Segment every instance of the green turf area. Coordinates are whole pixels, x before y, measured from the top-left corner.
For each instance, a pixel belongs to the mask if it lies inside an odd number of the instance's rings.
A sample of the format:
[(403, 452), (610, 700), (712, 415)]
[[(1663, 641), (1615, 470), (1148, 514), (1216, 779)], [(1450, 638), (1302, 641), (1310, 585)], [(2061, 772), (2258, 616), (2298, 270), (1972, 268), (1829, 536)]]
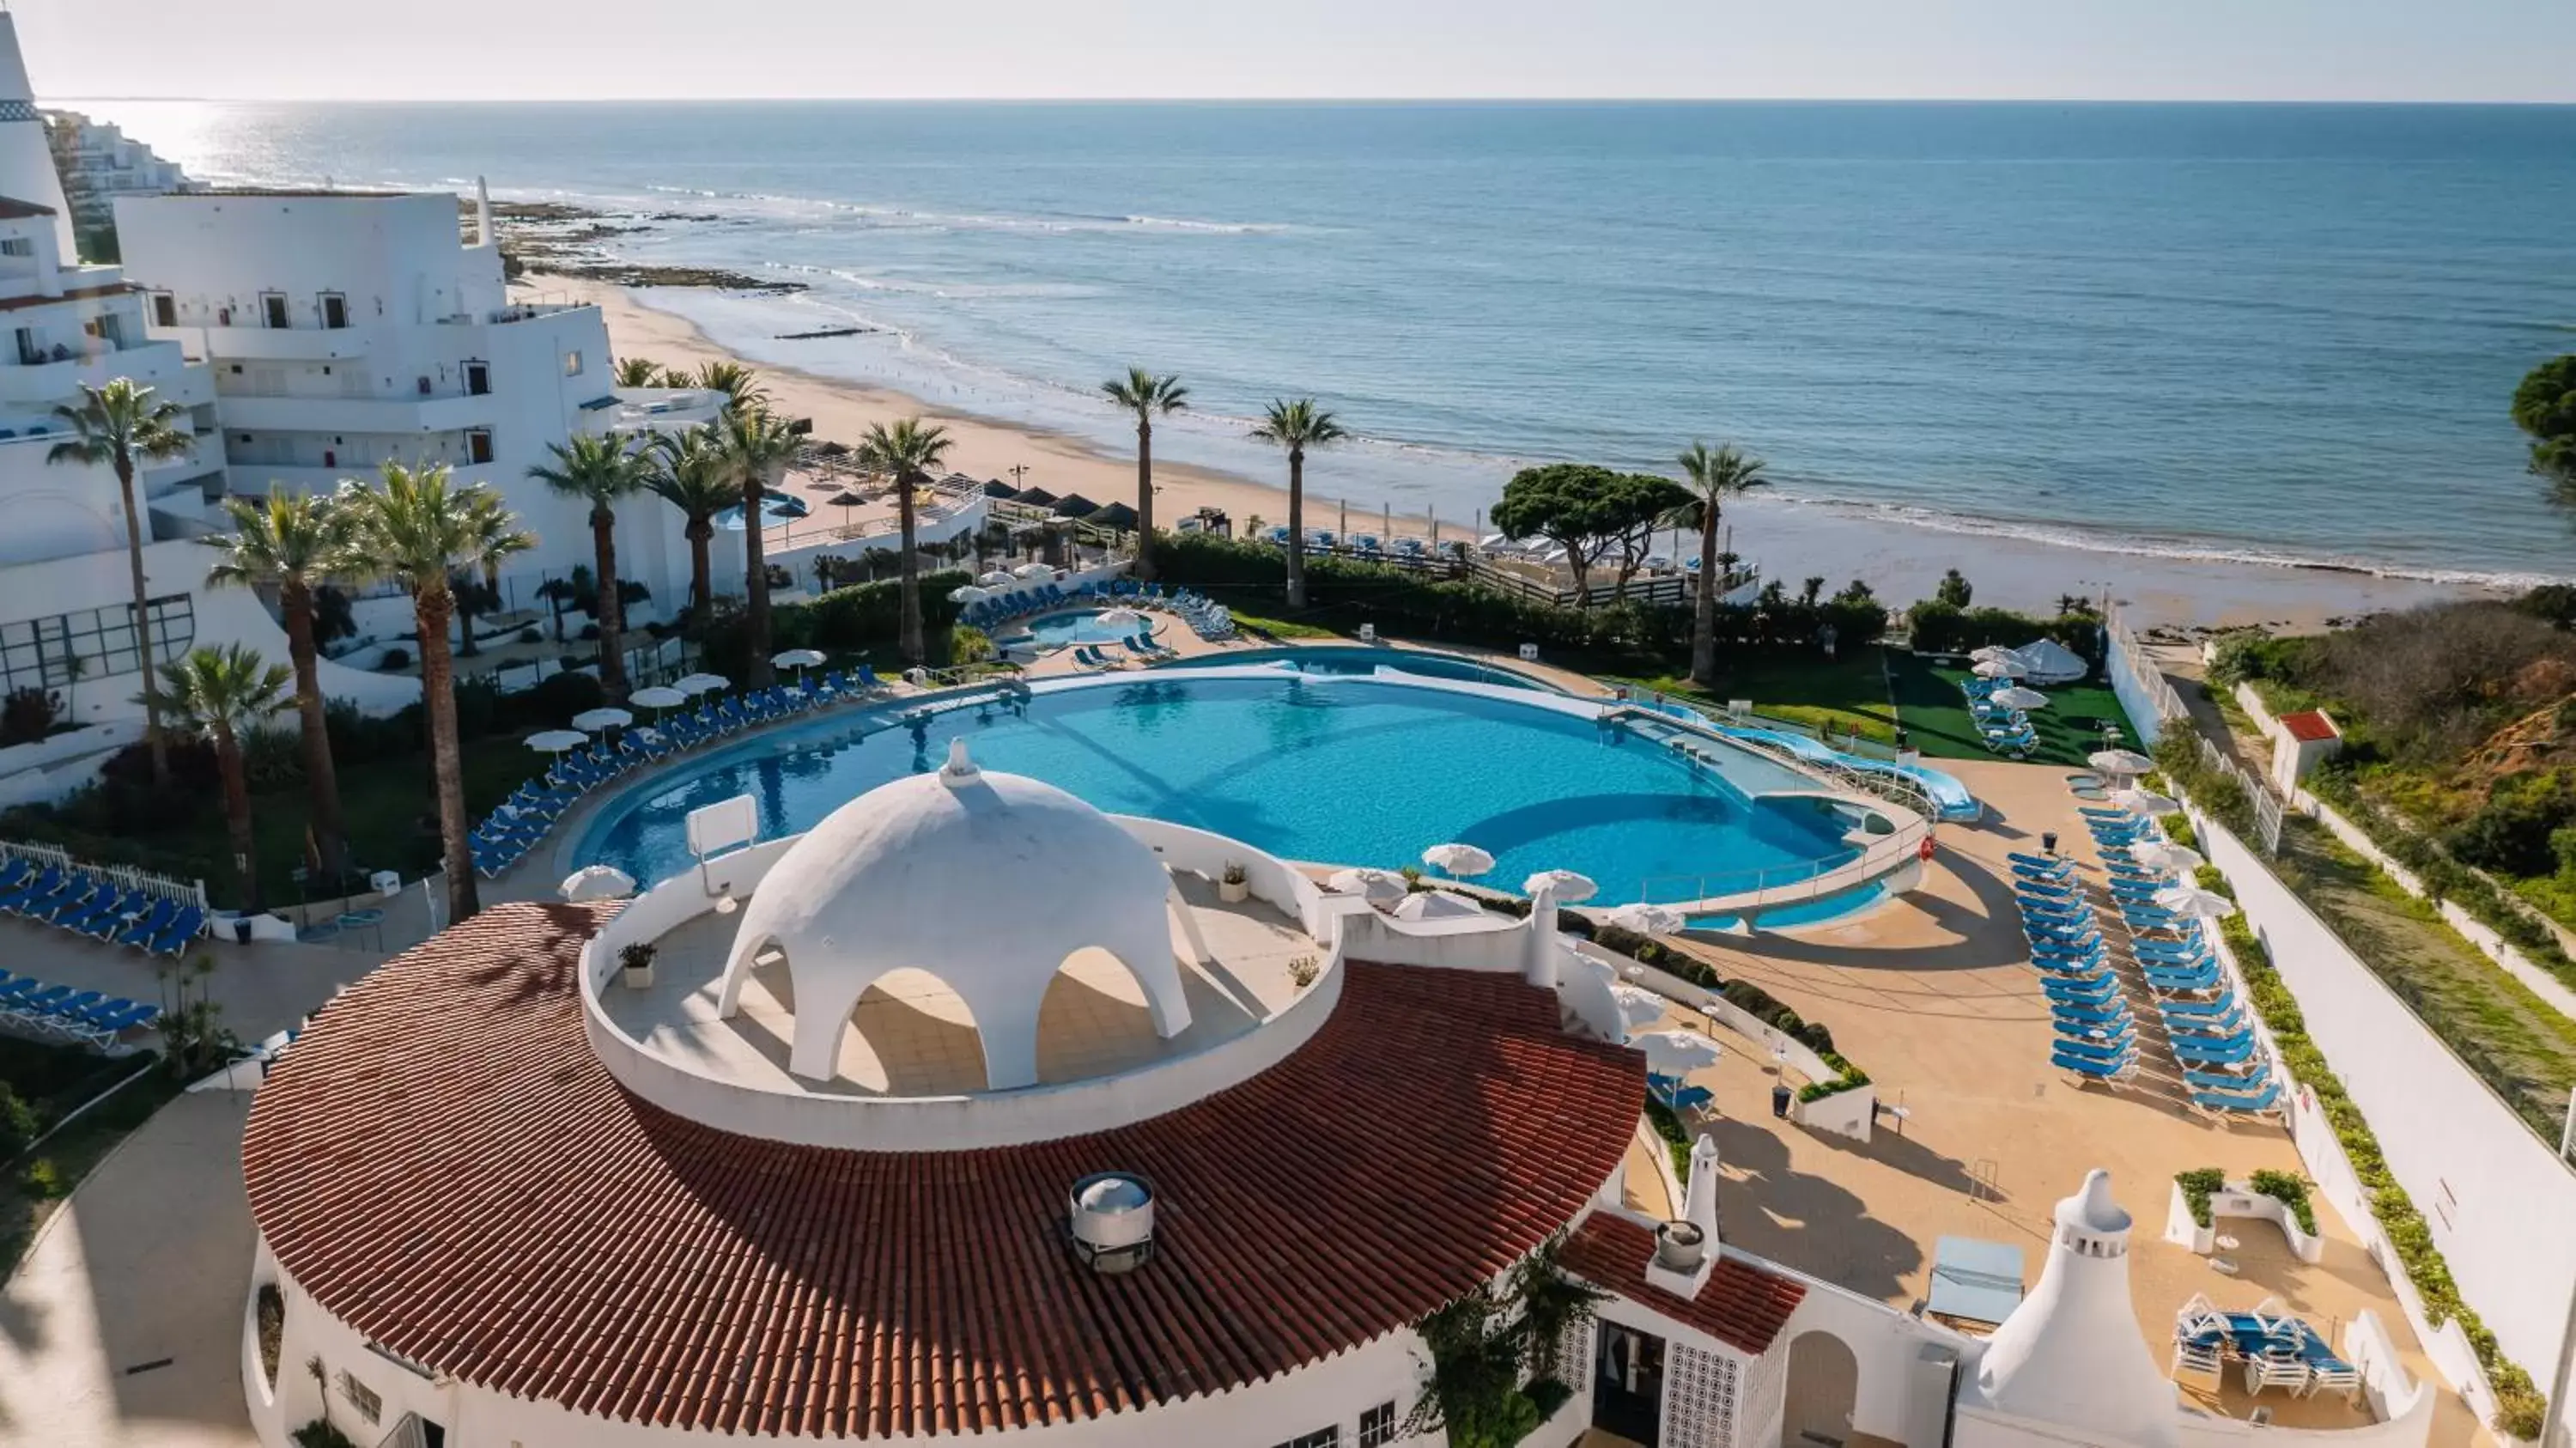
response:
[[(1961, 685), (1974, 676), (1966, 670), (1933, 666), (1908, 652), (1887, 652), (1889, 679), (1912, 743), (1928, 758), (1981, 759), (2001, 757), (1987, 749), (1970, 715)], [(2122, 740), (2134, 748), (2137, 735), (2109, 687), (2091, 682), (2043, 689), (2051, 703), (2029, 714), (2040, 742), (2031, 762), (2081, 768), (2089, 755), (2105, 747), (2100, 726), (2106, 720), (2120, 727)]]
[[(14, 1269), (34, 1234), (61, 1198), (131, 1131), (178, 1092), (178, 1084), (167, 1071), (149, 1071), (30, 1152), (13, 1160), (0, 1160), (0, 1277)], [(159, 1059), (149, 1054), (110, 1059), (84, 1048), (42, 1044), (0, 1036), (0, 1080), (31, 1108), (38, 1133), (54, 1127), (64, 1116)]]
[(1894, 742), (1898, 716), (1889, 701), (1879, 648), (1867, 645), (1830, 660), (1814, 653), (1778, 654), (1722, 661), (1718, 686), (1704, 691), (1675, 676), (1640, 676), (1618, 679), (1721, 709), (1732, 700), (1746, 700), (1758, 714), (1813, 727), (1833, 737), (1857, 730), (1863, 738), (1887, 745)]
[(1230, 613), (1233, 620), (1241, 629), (1251, 633), (1266, 635), (1278, 639), (1323, 639), (1344, 637), (1338, 630), (1314, 625), (1247, 614), (1238, 611)]

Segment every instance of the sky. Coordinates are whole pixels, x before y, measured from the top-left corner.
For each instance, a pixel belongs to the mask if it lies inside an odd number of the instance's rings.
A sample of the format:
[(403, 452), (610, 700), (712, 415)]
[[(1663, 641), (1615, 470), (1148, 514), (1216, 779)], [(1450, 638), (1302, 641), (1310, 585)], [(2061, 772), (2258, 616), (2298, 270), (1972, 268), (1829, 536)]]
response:
[(0, 0), (15, 16), (40, 98), (171, 97), (216, 99), (1207, 98), (1638, 97), (2576, 101), (2576, 28), (2564, 0), (1328, 0), (721, 0)]

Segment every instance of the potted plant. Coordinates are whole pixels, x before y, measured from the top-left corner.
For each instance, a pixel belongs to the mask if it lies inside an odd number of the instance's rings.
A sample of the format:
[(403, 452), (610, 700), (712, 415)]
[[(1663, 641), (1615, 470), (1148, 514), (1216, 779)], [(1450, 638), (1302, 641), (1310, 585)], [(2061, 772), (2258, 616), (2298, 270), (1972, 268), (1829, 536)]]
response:
[(635, 942), (622, 947), (619, 954), (622, 984), (629, 989), (645, 989), (652, 986), (657, 948), (649, 942)]
[(1224, 867), (1219, 881), (1220, 899), (1227, 904), (1241, 903), (1248, 898), (1248, 872), (1246, 866), (1239, 862), (1228, 862)]

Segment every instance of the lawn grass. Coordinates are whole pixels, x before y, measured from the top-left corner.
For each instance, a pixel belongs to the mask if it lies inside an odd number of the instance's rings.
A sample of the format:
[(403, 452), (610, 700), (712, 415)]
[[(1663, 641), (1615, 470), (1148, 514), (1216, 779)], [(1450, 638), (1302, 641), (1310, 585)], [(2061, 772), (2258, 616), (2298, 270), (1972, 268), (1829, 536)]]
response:
[(1899, 718), (1888, 696), (1879, 647), (1865, 646), (1829, 659), (1814, 653), (1779, 654), (1722, 660), (1718, 687), (1703, 691), (1677, 675), (1646, 675), (1617, 679), (1722, 710), (1732, 700), (1746, 700), (1761, 715), (1807, 725), (1829, 735), (1846, 735), (1856, 730), (1865, 739), (1893, 745)]
[[(1987, 759), (2000, 757), (1987, 749), (1967, 707), (1962, 685), (1974, 676), (1968, 670), (1936, 666), (1909, 652), (1887, 651), (1889, 682), (1910, 741), (1928, 758)], [(2136, 731), (2109, 687), (2090, 683), (2046, 688), (2051, 704), (2030, 714), (2040, 744), (2030, 761), (2054, 766), (2083, 767), (2089, 755), (2104, 748), (2099, 724), (2107, 719), (2121, 728), (2123, 740), (2135, 745)]]
[[(130, 1133), (181, 1091), (180, 1084), (166, 1071), (150, 1070), (28, 1154), (0, 1164), (0, 1278), (13, 1272), (38, 1230), (76, 1184)], [(136, 1071), (158, 1060), (149, 1055), (109, 1059), (82, 1048), (56, 1047), (0, 1037), (0, 1077), (35, 1108), (39, 1131)]]
[(1231, 611), (1230, 615), (1237, 626), (1248, 632), (1277, 639), (1327, 639), (1345, 637), (1340, 631), (1310, 624), (1271, 618)]
[(2435, 911), (2313, 822), (2293, 813), (2286, 817), (2276, 869), (2381, 980), (2410, 1005), (2431, 1031), (2487, 1081), (2544, 1140), (2556, 1143), (2571, 1086), (2576, 1086), (2576, 1026), (2454, 931)]

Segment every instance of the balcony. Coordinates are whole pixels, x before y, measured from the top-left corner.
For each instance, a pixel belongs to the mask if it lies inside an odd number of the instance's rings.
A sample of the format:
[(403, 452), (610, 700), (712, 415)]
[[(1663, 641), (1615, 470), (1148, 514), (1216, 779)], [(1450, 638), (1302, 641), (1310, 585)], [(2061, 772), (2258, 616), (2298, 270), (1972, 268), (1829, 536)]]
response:
[(215, 400), (222, 428), (237, 432), (314, 432), (391, 435), (461, 431), (491, 425), (497, 411), (497, 399), (491, 395), (395, 398), (356, 398), (321, 396), (267, 396), (220, 392)]
[(144, 342), (118, 349), (93, 341), (89, 351), (64, 360), (20, 358), (14, 349), (0, 354), (17, 365), (0, 365), (0, 403), (46, 407), (75, 400), (82, 385), (100, 386), (117, 377), (129, 377), (160, 390), (166, 398), (189, 406), (210, 396), (202, 371), (191, 375), (176, 344)]
[(154, 336), (188, 341), (192, 352), (223, 361), (330, 361), (360, 359), (369, 355), (377, 339), (375, 328), (355, 326), (334, 329), (194, 325), (184, 321), (175, 326), (153, 326)]

